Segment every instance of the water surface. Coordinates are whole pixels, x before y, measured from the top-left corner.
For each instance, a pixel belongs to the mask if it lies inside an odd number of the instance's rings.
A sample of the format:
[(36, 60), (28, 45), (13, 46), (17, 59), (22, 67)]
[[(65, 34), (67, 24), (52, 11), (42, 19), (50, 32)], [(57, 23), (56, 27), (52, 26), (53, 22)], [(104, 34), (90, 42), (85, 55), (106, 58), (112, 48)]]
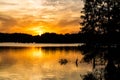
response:
[[(20, 44), (19, 46), (19, 43), (0, 43), (0, 80), (81, 80), (80, 74), (85, 74), (89, 71), (91, 71), (91, 67), (90, 64), (82, 63), (80, 63), (80, 62), (83, 57), (82, 52), (77, 48), (76, 44), (55, 44), (52, 47), (52, 44), (32, 44)], [(63, 65), (58, 62), (62, 59), (65, 59), (69, 62)], [(78, 59), (78, 63), (76, 66), (76, 59)], [(48, 45), (50, 46), (47, 46)], [(73, 46), (74, 45), (76, 46)]]

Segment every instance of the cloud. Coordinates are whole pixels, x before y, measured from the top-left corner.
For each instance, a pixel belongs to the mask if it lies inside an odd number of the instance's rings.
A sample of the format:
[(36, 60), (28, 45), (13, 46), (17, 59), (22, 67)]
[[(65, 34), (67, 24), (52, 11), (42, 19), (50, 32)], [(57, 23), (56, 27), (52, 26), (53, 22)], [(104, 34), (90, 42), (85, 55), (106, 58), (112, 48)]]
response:
[[(2, 14), (0, 14), (0, 31), (13, 32), (21, 32), (33, 34), (32, 32), (36, 32), (31, 30), (33, 29), (41, 29), (41, 27), (44, 32), (49, 32), (64, 33), (68, 33), (75, 32), (79, 31), (80, 10), (82, 7), (83, 6), (80, 0), (24, 0), (26, 1), (20, 0), (4, 0), (0, 0), (0, 4), (2, 4), (3, 6), (0, 5), (0, 12), (2, 12)], [(74, 32), (73, 30), (74, 27)]]
[[(82, 3), (83, 4), (80, 0), (45, 0), (43, 3), (44, 6), (49, 6), (50, 7), (51, 6), (57, 9), (58, 10), (65, 10), (70, 9), (74, 11), (74, 10), (78, 10), (79, 11), (81, 7), (83, 7)], [(81, 4), (81, 5), (80, 6), (80, 4)]]
[(17, 5), (15, 3), (5, 2), (0, 2), (0, 5)]
[(13, 18), (11, 16), (5, 15), (0, 14), (0, 31), (8, 31), (9, 29), (17, 24), (17, 21)]
[(67, 21), (66, 19), (64, 20), (58, 21), (60, 22), (56, 25), (60, 25), (61, 27), (64, 26), (62, 27), (69, 26), (73, 26), (71, 27), (78, 26), (79, 22), (79, 19), (77, 17), (76, 19), (70, 20), (68, 19)]

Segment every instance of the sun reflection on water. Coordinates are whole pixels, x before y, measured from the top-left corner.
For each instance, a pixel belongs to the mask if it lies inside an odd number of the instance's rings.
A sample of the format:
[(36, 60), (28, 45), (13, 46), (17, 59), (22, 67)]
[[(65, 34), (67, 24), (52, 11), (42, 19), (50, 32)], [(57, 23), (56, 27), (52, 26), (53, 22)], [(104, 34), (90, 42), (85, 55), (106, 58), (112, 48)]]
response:
[(31, 51), (31, 56), (35, 58), (39, 58), (43, 57), (43, 54), (40, 47), (39, 49), (32, 50), (34, 51), (32, 53)]
[[(84, 72), (88, 70), (85, 68), (91, 68), (88, 66), (79, 64), (78, 68), (77, 66), (76, 68), (75, 61), (77, 57), (79, 60), (79, 61), (81, 60), (83, 56), (79, 50), (73, 49), (57, 48), (51, 48), (33, 47), (29, 47), (25, 48), (0, 48), (0, 80), (6, 80), (8, 77), (11, 80), (73, 80), (73, 76), (75, 80), (80, 80), (79, 74)], [(60, 59), (67, 59), (68, 61), (69, 62), (65, 65), (58, 64)], [(4, 77), (3, 74), (2, 76), (3, 72), (5, 72)], [(10, 77), (14, 75), (14, 76), (16, 78)], [(85, 66), (87, 67), (84, 67)]]

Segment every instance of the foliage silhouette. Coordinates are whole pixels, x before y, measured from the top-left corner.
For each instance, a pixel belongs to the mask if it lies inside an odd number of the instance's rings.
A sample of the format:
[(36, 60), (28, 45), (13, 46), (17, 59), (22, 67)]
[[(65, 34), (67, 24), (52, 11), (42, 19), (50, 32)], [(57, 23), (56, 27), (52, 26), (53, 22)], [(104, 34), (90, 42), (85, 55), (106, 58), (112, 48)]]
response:
[(63, 35), (63, 34), (49, 33), (45, 33), (40, 36), (40, 35), (33, 36), (28, 34), (18, 33), (14, 33), (10, 34), (6, 33), (0, 33), (0, 42), (14, 42), (29, 43), (80, 43), (84, 41), (82, 38), (83, 35), (81, 34), (76, 34), (78, 33), (74, 34), (67, 34)]
[[(119, 15), (120, 9), (120, 0), (83, 0), (85, 4), (85, 5), (82, 12), (84, 15), (81, 16), (81, 17), (83, 21), (82, 23), (81, 21), (82, 29), (82, 33), (87, 34), (85, 35), (91, 38), (92, 39), (88, 39), (87, 42), (90, 43), (98, 42), (105, 43), (105, 42), (110, 43), (119, 43), (119, 41), (118, 37), (120, 34), (120, 13)], [(93, 36), (95, 37), (92, 37)]]
[[(83, 27), (81, 28), (81, 32), (84, 36), (83, 35), (86, 44), (82, 47), (80, 47), (80, 48), (85, 56), (83, 59), (83, 61), (87, 62), (91, 62), (93, 65), (93, 70), (98, 69), (96, 68), (98, 65), (100, 66), (104, 65), (105, 66), (104, 71), (99, 71), (104, 69), (102, 69), (102, 68), (97, 71), (102, 72), (101, 74), (95, 73), (93, 74), (97, 75), (101, 75), (98, 77), (97, 76), (97, 80), (103, 80), (103, 78), (106, 80), (115, 80), (120, 79), (120, 61), (119, 57), (120, 57), (118, 54), (120, 53), (119, 50), (120, 39), (118, 38), (120, 34), (120, 4), (120, 0), (83, 0), (84, 2), (84, 7), (82, 12), (83, 14), (81, 17), (83, 21), (80, 23)], [(87, 78), (87, 74), (84, 79), (89, 80), (89, 78)], [(104, 73), (104, 77), (103, 75)], [(93, 78), (92, 80), (94, 80)]]
[(88, 74), (83, 76), (83, 80), (97, 80), (93, 73), (88, 73)]

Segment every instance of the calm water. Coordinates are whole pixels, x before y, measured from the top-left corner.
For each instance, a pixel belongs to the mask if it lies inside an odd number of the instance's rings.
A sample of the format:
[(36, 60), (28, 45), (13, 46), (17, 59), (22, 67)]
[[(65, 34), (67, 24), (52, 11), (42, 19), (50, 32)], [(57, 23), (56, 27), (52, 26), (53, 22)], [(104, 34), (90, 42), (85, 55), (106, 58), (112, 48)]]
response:
[[(82, 80), (80, 76), (80, 74), (86, 74), (86, 72), (91, 71), (91, 67), (90, 64), (82, 63), (80, 63), (81, 59), (82, 59), (83, 55), (82, 55), (80, 50), (76, 49), (76, 46), (79, 44), (53, 44), (28, 44), (10, 43), (0, 43), (0, 80)], [(68, 63), (62, 65), (58, 62), (62, 59), (67, 59), (68, 61)], [(78, 64), (77, 66), (75, 62), (77, 58), (78, 60)], [(47, 47), (48, 46), (50, 47)]]

